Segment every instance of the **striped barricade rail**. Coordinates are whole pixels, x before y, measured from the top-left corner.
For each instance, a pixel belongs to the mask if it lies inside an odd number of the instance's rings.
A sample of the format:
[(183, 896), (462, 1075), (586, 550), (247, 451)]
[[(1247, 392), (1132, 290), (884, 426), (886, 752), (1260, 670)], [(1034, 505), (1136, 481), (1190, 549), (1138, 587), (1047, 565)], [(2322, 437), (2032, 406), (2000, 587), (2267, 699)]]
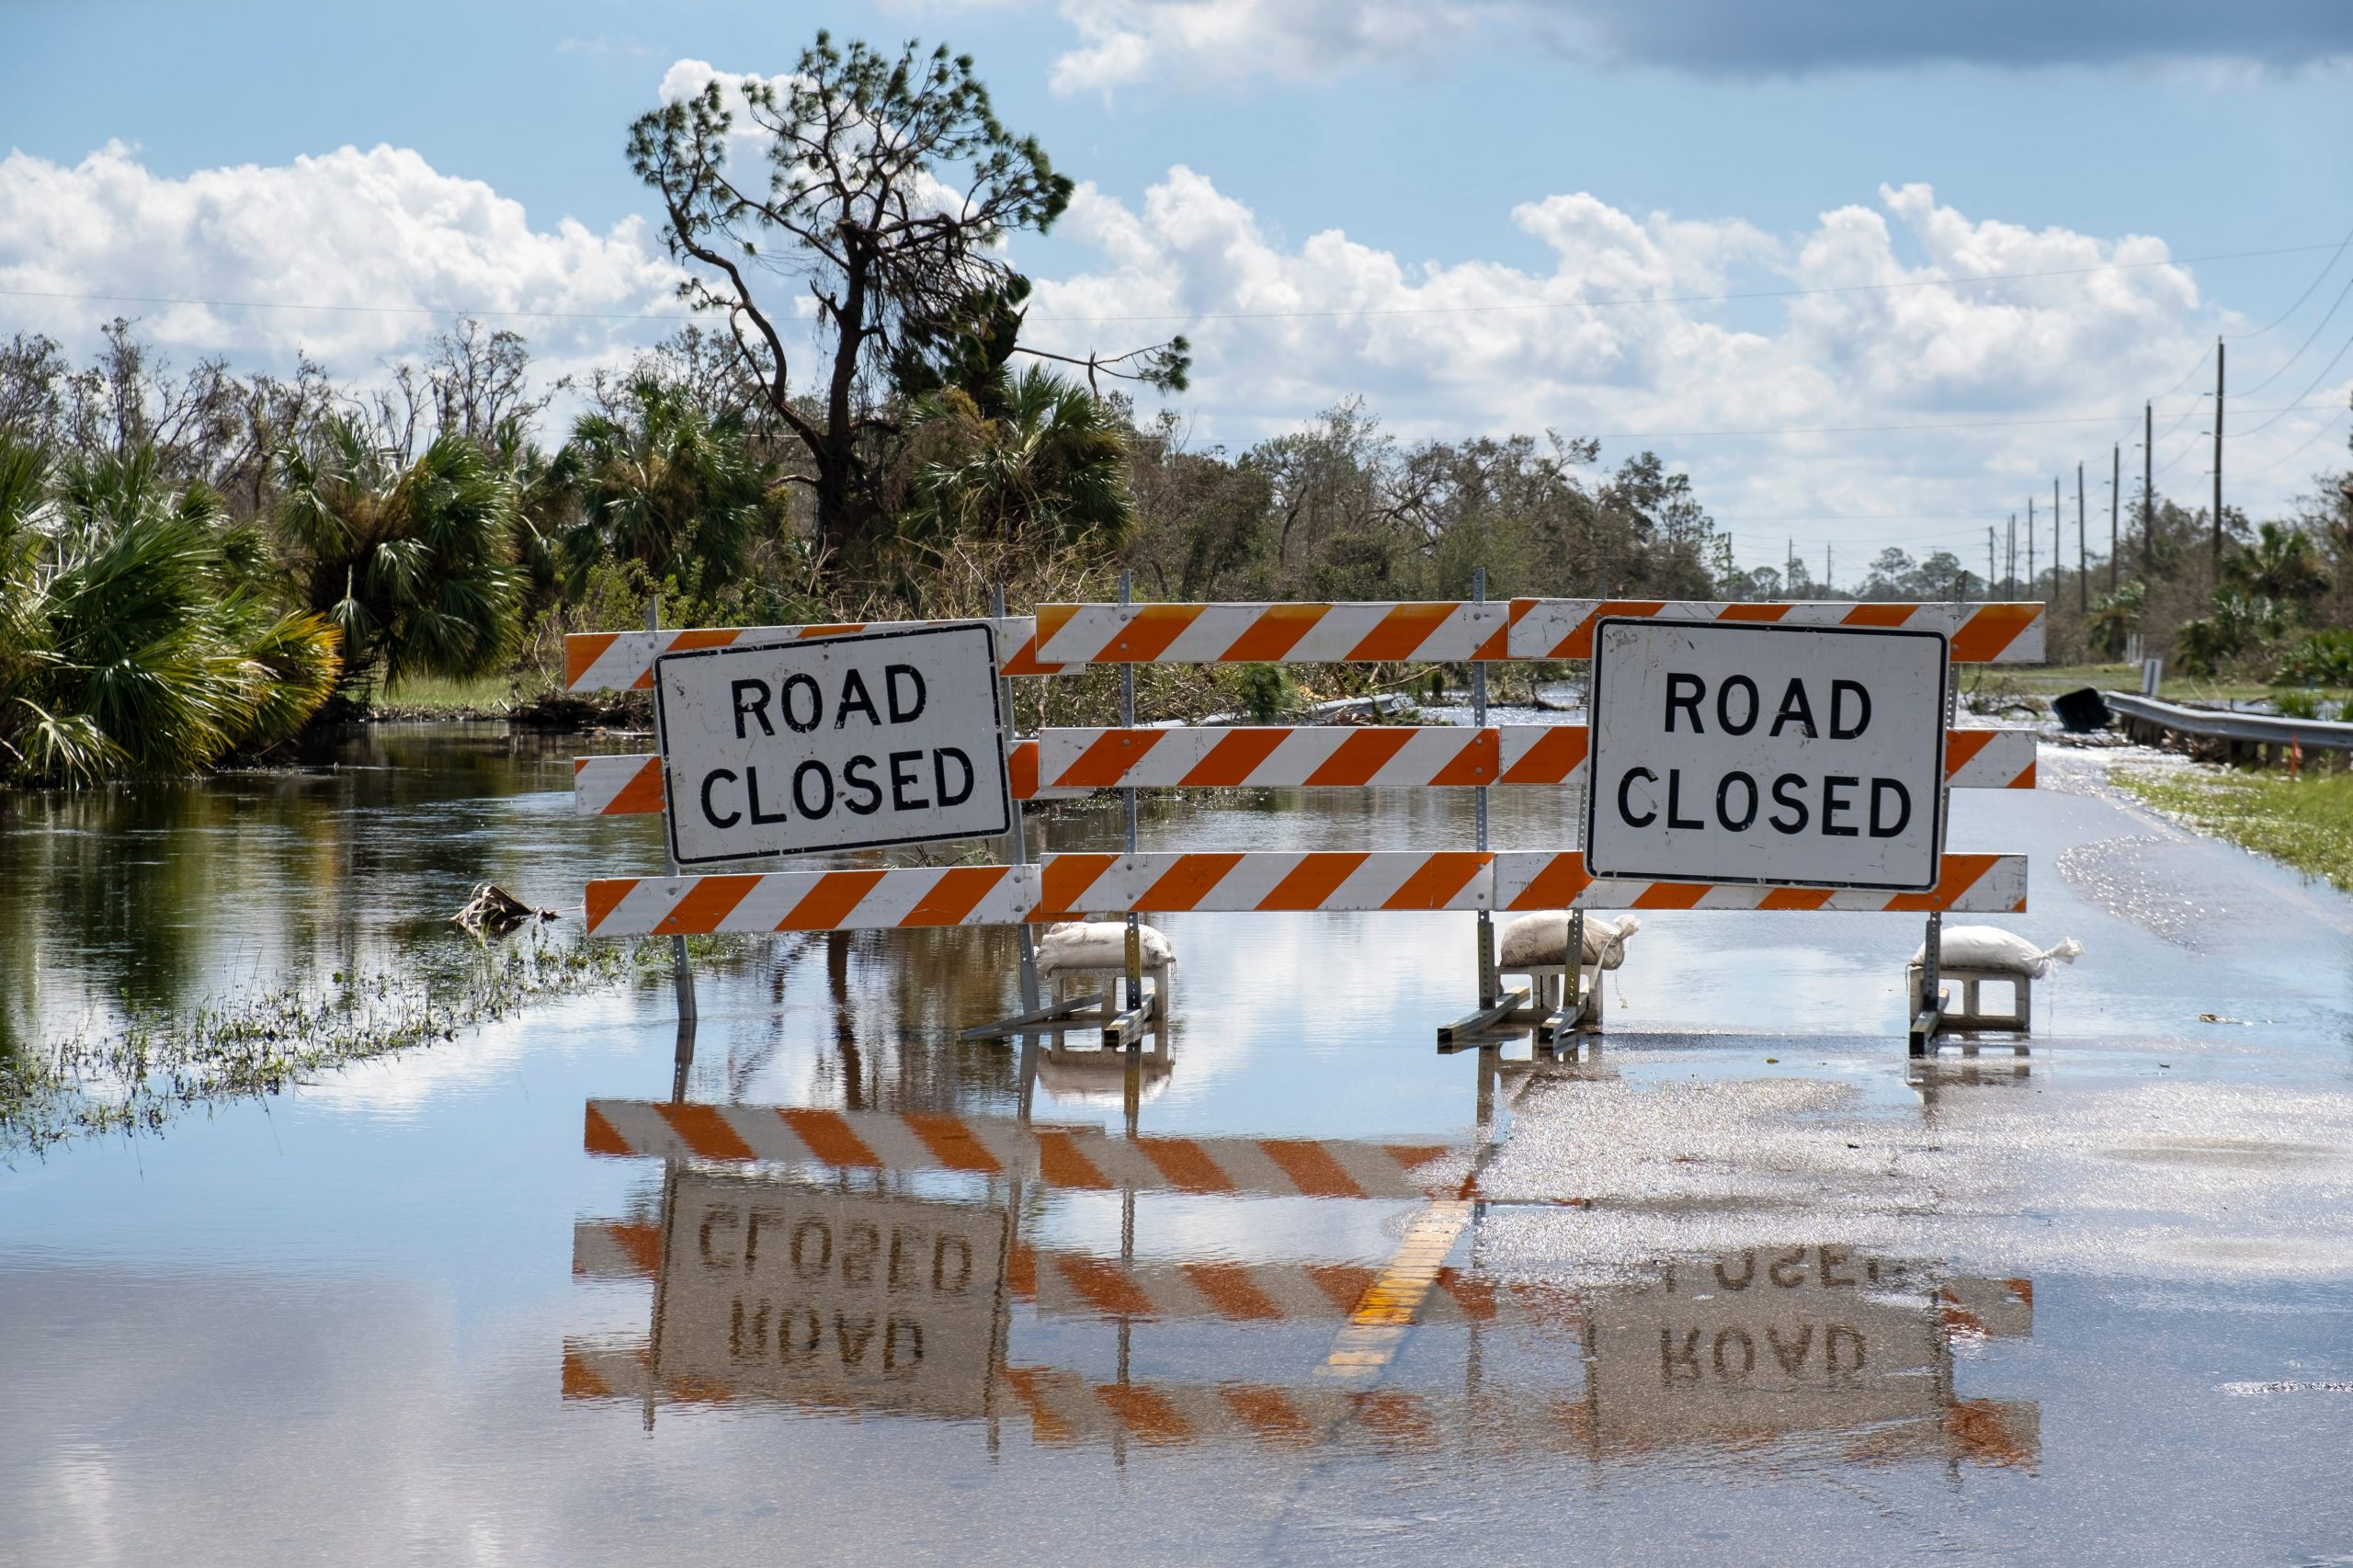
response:
[(1040, 865), (722, 874), (598, 880), (587, 885), (586, 923), (590, 936), (661, 936), (1033, 924), (1127, 913), (1623, 909), (2025, 913), (2028, 858), (2018, 853), (1947, 852), (1938, 887), (1923, 892), (1591, 878), (1576, 851), (1142, 852), (1074, 852), (1048, 855)]
[[(1589, 740), (1582, 725), (1508, 725), (1476, 728), (1395, 726), (1091, 728), (1049, 729), (1016, 743), (1011, 756), (1016, 800), (1081, 797), (1097, 790), (1127, 788), (1562, 786), (1583, 784)], [(2031, 789), (2036, 783), (2036, 733), (2026, 729), (1955, 729), (1947, 733), (1947, 782), (1953, 788)], [(655, 756), (606, 755), (574, 759), (576, 815), (656, 814), (664, 805), (661, 762)]]
[[(1770, 604), (1688, 601), (1519, 598), (1507, 601), (1112, 604), (1041, 605), (1035, 616), (995, 619), (1002, 670), (1008, 676), (1050, 676), (1106, 663), (1447, 663), (1586, 659), (1593, 624), (1605, 616), (1795, 625), (1900, 628), (1946, 632), (1955, 663), (2031, 663), (2043, 658), (2044, 629), (2040, 604), (1868, 603), (1832, 601)], [(566, 690), (649, 689), (654, 659), (662, 653), (722, 646), (758, 646), (852, 632), (903, 630), (939, 622), (853, 622), (753, 628), (711, 628), (570, 634), (566, 639)]]
[[(757, 647), (852, 633), (905, 631), (949, 623), (933, 621), (880, 621), (740, 628), (676, 629), (642, 631), (571, 633), (565, 637), (566, 691), (651, 690), (654, 662), (661, 654), (722, 647)], [(1035, 656), (1036, 630), (1033, 617), (1008, 617), (993, 619), (1000, 662), (1006, 674), (1044, 676), (1061, 672), (1038, 663)]]
[(1825, 601), (1774, 604), (1660, 600), (1518, 598), (1487, 603), (1199, 603), (1045, 605), (1037, 609), (1036, 659), (1057, 668), (1093, 664), (1162, 663), (1354, 663), (1573, 660), (1590, 657), (1592, 625), (1605, 616), (1792, 625), (1889, 628), (1945, 632), (1956, 663), (2031, 663), (2044, 657), (2042, 605)]
[(583, 1147), (595, 1155), (786, 1164), (845, 1170), (924, 1171), (1016, 1176), (1054, 1187), (1090, 1190), (1161, 1189), (1204, 1195), (1245, 1194), (1386, 1199), (1422, 1199), (1434, 1183), (1418, 1178), (1416, 1169), (1452, 1152), (1446, 1146), (1327, 1140), (1170, 1137), (1111, 1138), (1098, 1127), (1050, 1125), (961, 1115), (847, 1111), (600, 1099), (587, 1102)]
[(2023, 854), (1947, 851), (1942, 858), (1942, 877), (1937, 889), (1925, 892), (1675, 881), (1639, 881), (1593, 878), (1586, 873), (1581, 852), (1501, 852), (1494, 855), (1494, 907), (1500, 911), (1529, 911), (1576, 907), (1603, 909), (2021, 914), (2027, 910), (2028, 859)]

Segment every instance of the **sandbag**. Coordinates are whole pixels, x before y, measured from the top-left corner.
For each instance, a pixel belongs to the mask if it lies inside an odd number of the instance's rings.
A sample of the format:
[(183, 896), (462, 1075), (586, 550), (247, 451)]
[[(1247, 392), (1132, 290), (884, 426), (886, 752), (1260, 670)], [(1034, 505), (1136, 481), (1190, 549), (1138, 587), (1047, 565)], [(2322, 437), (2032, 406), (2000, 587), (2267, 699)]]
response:
[[(2065, 938), (2048, 949), (2037, 949), (2029, 940), (2013, 932), (1987, 926), (1944, 926), (1939, 946), (1940, 966), (2004, 971), (2041, 978), (2048, 973), (2053, 961), (2073, 962), (2084, 949), (2076, 938)], [(1925, 940), (1911, 959), (1914, 965), (1926, 963)]]
[[(1499, 967), (1506, 970), (1527, 964), (1562, 964), (1565, 962), (1569, 911), (1540, 911), (1517, 918), (1502, 929)], [(1631, 914), (1613, 920), (1588, 913), (1584, 921), (1583, 965), (1609, 970), (1620, 969), (1624, 960), (1626, 940), (1639, 929), (1639, 920)]]
[[(1058, 923), (1049, 927), (1038, 945), (1038, 963), (1042, 973), (1066, 969), (1123, 968), (1126, 960), (1125, 923), (1118, 921)], [(1139, 931), (1142, 967), (1149, 968), (1173, 963), (1173, 949), (1165, 935), (1146, 924)]]

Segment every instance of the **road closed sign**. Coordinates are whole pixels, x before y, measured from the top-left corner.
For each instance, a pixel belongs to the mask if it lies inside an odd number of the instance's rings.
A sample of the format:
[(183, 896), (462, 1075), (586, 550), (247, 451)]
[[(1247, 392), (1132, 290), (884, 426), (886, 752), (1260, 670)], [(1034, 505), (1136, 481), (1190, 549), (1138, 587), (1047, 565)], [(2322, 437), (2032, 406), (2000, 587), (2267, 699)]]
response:
[(673, 854), (682, 866), (750, 857), (880, 846), (1004, 834), (1010, 824), (1010, 795), (993, 630), (984, 622), (673, 653), (655, 660), (657, 712)]
[(1606, 618), (1596, 626), (1591, 703), (1592, 785), (1587, 797), (1586, 866), (1597, 877), (1909, 891), (1933, 890), (1938, 881), (1948, 640), (1938, 631)]

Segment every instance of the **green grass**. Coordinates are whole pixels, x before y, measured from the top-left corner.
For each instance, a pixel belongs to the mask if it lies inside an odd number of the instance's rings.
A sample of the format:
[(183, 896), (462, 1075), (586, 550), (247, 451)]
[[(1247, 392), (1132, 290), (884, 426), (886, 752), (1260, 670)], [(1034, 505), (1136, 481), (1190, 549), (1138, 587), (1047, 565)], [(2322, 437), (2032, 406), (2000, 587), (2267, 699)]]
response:
[(471, 678), (412, 677), (381, 692), (372, 710), (380, 716), (431, 718), (504, 717), (523, 698), (528, 698), (547, 683), (538, 675), (499, 674)]
[(2161, 773), (2118, 770), (2113, 781), (2158, 811), (2202, 832), (2219, 836), (2353, 892), (2353, 774), (2308, 772), (2293, 779), (2281, 771), (2247, 772), (2188, 767)]

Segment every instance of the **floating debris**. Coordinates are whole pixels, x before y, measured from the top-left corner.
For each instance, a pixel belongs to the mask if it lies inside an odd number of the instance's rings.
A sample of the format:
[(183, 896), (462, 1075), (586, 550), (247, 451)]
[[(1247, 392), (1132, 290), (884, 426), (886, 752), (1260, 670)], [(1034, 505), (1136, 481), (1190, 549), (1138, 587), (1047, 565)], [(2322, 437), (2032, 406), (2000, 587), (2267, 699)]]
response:
[(451, 919), (475, 936), (503, 937), (534, 920), (544, 921), (556, 919), (555, 911), (537, 909), (518, 900), (494, 884), (485, 882), (475, 885), (470, 902)]

